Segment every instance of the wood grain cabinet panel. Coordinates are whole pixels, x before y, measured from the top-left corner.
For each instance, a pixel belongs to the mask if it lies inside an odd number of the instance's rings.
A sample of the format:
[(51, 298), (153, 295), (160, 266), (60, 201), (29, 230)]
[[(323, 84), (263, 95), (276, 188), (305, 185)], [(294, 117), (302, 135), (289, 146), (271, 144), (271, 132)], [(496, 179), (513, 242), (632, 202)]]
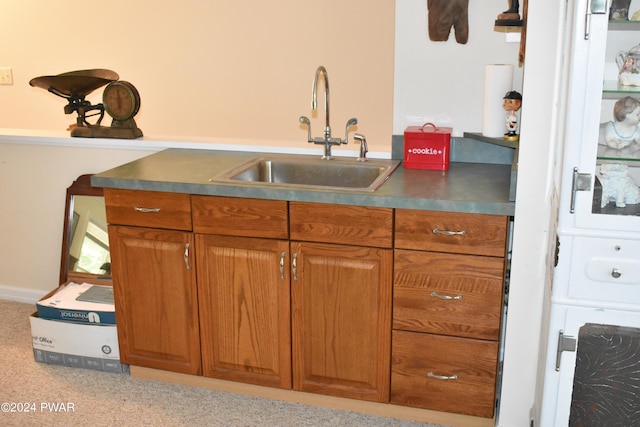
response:
[(439, 411), (452, 412), (490, 418), (494, 413), (498, 350), (497, 342), (401, 331), (393, 331), (392, 385), (391, 402), (404, 405), (425, 408)]
[(114, 189), (104, 188), (107, 219), (110, 224), (116, 224), (155, 228), (182, 230), (188, 231), (192, 229), (190, 195), (186, 194), (146, 191)]
[(380, 402), (389, 402), (390, 360), (392, 250), (385, 249), (314, 243), (291, 242), (291, 249), (297, 265), (292, 274), (292, 321), (294, 389), (298, 390)]
[(395, 247), (397, 248), (467, 254), (501, 257), (505, 257), (508, 217), (503, 216), (476, 214), (396, 209), (395, 236)]
[(196, 273), (193, 256), (188, 250), (194, 246), (192, 233), (181, 231), (110, 225), (109, 232), (115, 305), (117, 316), (117, 329), (122, 363), (190, 374), (201, 374), (200, 338), (196, 283)]
[(198, 294), (200, 311), (203, 375), (230, 380), (291, 389), (291, 328), (289, 271), (288, 267), (289, 245), (288, 241), (197, 234)]
[(387, 248), (391, 248), (393, 244), (393, 209), (386, 208), (295, 202), (290, 202), (290, 240), (310, 241)]
[(504, 286), (504, 260), (497, 258), (430, 252), (396, 250), (394, 266), (394, 307), (393, 328), (411, 331), (442, 334), (481, 339), (499, 340), (502, 300)]
[(288, 239), (289, 235), (288, 222), (288, 202), (276, 200), (267, 200), (209, 196), (199, 196), (193, 195), (192, 200), (193, 222), (194, 232), (199, 233), (264, 238)]

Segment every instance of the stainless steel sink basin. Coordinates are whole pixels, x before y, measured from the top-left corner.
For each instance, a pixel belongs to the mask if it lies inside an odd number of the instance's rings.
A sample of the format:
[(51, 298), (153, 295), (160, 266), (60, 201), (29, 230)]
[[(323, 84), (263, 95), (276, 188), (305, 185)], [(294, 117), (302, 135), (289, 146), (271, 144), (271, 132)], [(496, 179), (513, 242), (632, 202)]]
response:
[(354, 158), (338, 158), (334, 157), (330, 160), (326, 160), (313, 156), (289, 155), (265, 155), (250, 160), (215, 177), (210, 179), (210, 182), (249, 183), (253, 185), (343, 190), (372, 192), (379, 188), (398, 166), (400, 162), (393, 160), (369, 159), (364, 162), (359, 162)]

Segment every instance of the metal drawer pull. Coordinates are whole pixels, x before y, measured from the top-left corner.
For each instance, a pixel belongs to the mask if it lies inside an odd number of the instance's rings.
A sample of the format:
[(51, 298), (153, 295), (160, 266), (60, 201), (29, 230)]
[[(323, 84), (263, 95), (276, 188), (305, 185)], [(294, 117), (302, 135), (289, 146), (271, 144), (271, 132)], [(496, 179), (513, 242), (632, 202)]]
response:
[(294, 253), (293, 256), (292, 266), (293, 272), (293, 279), (294, 281), (298, 281), (297, 270), (297, 253)]
[(448, 236), (463, 235), (467, 234), (465, 230), (457, 231), (440, 230), (439, 228), (435, 228), (431, 231), (435, 234), (440, 234)]
[(428, 377), (430, 377), (441, 380), (456, 380), (458, 379), (458, 375), (446, 376), (437, 375), (430, 371), (427, 374)]
[(134, 209), (136, 211), (146, 213), (155, 213), (160, 212), (160, 208), (148, 208), (135, 206)]
[(186, 266), (187, 270), (191, 270), (191, 266), (189, 262), (189, 256), (190, 244), (186, 242), (185, 247), (184, 255), (184, 259)]
[(611, 271), (611, 276), (616, 279), (620, 278), (621, 277), (621, 273), (617, 268), (613, 268), (612, 273)]
[(461, 295), (457, 295), (453, 296), (449, 295), (444, 295), (438, 293), (438, 292), (432, 291), (434, 292), (431, 292), (430, 296), (439, 298), (445, 300), (460, 300), (464, 297)]
[(279, 267), (282, 281), (283, 280), (285, 280), (284, 264), (285, 262), (285, 253), (286, 252), (282, 251), (279, 263)]

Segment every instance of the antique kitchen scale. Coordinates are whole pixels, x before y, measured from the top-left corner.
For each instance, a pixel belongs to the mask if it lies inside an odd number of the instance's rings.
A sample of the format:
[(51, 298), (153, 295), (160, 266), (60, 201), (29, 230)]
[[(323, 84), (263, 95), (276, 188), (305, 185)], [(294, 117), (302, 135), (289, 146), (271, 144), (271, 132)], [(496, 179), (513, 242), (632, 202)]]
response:
[[(65, 99), (69, 102), (64, 108), (65, 114), (77, 113), (76, 125), (72, 125), (71, 137), (134, 139), (143, 136), (142, 131), (138, 128), (134, 119), (140, 108), (140, 96), (137, 90), (131, 83), (119, 80), (118, 74), (110, 70), (102, 69), (92, 69), (64, 73), (53, 76), (44, 76), (35, 78), (30, 81), (31, 86), (42, 88), (55, 95)], [(84, 100), (87, 95), (106, 84), (103, 92), (102, 103), (92, 105), (90, 101)], [(101, 125), (105, 110), (113, 119), (110, 127)]]

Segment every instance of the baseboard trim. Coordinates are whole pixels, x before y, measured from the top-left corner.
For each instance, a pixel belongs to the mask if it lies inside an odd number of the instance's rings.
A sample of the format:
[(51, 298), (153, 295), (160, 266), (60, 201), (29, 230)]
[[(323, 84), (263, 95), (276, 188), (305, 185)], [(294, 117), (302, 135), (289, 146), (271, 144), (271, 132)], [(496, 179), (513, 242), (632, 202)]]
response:
[(0, 299), (24, 303), (29, 303), (34, 304), (48, 292), (46, 291), (41, 291), (37, 290), (14, 287), (4, 285), (0, 285)]

